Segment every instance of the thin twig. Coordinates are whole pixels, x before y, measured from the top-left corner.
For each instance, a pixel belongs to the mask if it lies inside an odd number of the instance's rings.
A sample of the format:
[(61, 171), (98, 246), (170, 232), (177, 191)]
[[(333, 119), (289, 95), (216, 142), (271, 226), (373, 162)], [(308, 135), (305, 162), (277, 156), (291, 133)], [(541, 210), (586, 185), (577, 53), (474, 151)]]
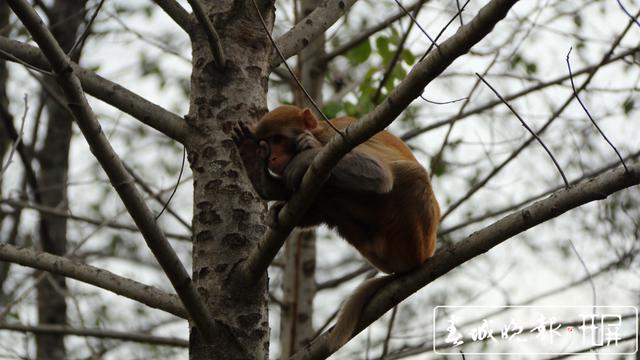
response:
[(169, 204), (177, 191), (178, 188), (181, 181), (181, 178), (183, 174), (185, 162), (186, 160), (186, 147), (183, 146), (183, 150), (181, 166), (178, 176), (175, 187), (174, 187), (172, 192), (161, 210), (156, 216), (156, 220), (160, 219), (159, 218), (168, 207)]
[[(457, 121), (454, 121), (449, 124), (441, 145), (437, 153), (432, 157), (431, 164), (432, 168), (435, 165), (440, 165), (444, 163), (443, 153), (448, 143), (454, 127)], [(480, 80), (476, 80), (464, 102), (460, 107), (458, 111), (458, 115), (462, 114), (470, 102), (472, 97), (479, 86)], [(499, 50), (492, 60), (483, 72), (483, 75), (486, 75), (489, 71), (495, 64), (499, 56)], [(435, 169), (431, 169), (432, 171)]]
[[(389, 25), (406, 16), (407, 12), (403, 11), (400, 11), (370, 28), (353, 35), (347, 42), (339, 46), (328, 53), (326, 55), (323, 60), (327, 62), (331, 61), (335, 57), (343, 54), (357, 46), (374, 34), (389, 27)], [(418, 0), (410, 6), (406, 7), (407, 11), (412, 11), (426, 1)], [(427, 3), (429, 0), (426, 0)]]
[(356, 277), (366, 273), (372, 270), (374, 270), (370, 264), (366, 264), (361, 267), (353, 271), (333, 279), (322, 282), (316, 285), (316, 291), (320, 291), (326, 289), (331, 289), (336, 287)]
[[(438, 231), (438, 237), (446, 235), (454, 231), (456, 231), (473, 224), (492, 218), (517, 209), (523, 206), (550, 194), (563, 188), (563, 186), (557, 186), (538, 194), (532, 196), (519, 202), (494, 211), (482, 213), (483, 215), (473, 217), (463, 222), (447, 228)], [(584, 180), (598, 175), (604, 172), (612, 169), (618, 166), (619, 162), (616, 161), (583, 175), (578, 178), (570, 182), (573, 184), (577, 184)], [(634, 160), (640, 157), (640, 151), (637, 152), (626, 157), (625, 160)]]
[(570, 48), (566, 56), (566, 61), (568, 68), (570, 79), (572, 89), (574, 93), (576, 99), (585, 112), (592, 123), (596, 128), (601, 135), (614, 151), (620, 160), (620, 161), (627, 172), (629, 171), (626, 165), (624, 160), (617, 149), (613, 144), (607, 137), (602, 130), (595, 121), (591, 115), (588, 109), (584, 104), (576, 91), (575, 85), (573, 79), (570, 61), (570, 54), (573, 48)]
[[(570, 354), (561, 355), (555, 356), (545, 360), (559, 360), (564, 359), (575, 356), (575, 354), (591, 353), (595, 350), (608, 347), (614, 344), (611, 342), (595, 345), (581, 349), (575, 351)], [(617, 345), (629, 341), (635, 341), (637, 348), (637, 344), (638, 334), (631, 334), (631, 335), (617, 339), (615, 343)]]
[(509, 109), (516, 117), (520, 122), (525, 129), (533, 136), (544, 149), (552, 160), (554, 164), (558, 170), (567, 188), (569, 187), (569, 183), (562, 169), (553, 155), (549, 149), (539, 137), (526, 123), (510, 104), (500, 95), (498, 91), (489, 84), (479, 73), (475, 73), (485, 85), (487, 85), (494, 93)]
[[(407, 141), (429, 131), (434, 130), (451, 123), (481, 113), (494, 107), (502, 103), (499, 99), (476, 107), (463, 113), (461, 113), (423, 127), (413, 129), (400, 136), (402, 140)], [(545, 82), (539, 83), (515, 93), (505, 96), (506, 99), (510, 101), (530, 94), (534, 92), (539, 91), (551, 86), (560, 84), (569, 79), (569, 75), (565, 75)], [(587, 66), (575, 72), (574, 75), (580, 75), (591, 72), (596, 68), (611, 64), (624, 59), (625, 57), (632, 56), (640, 50), (640, 47), (635, 47), (630, 49), (623, 51), (616, 55), (608, 58), (605, 62)]]
[(438, 105), (444, 105), (456, 103), (462, 101), (468, 100), (470, 98), (468, 97), (464, 97), (448, 101), (440, 102), (428, 99), (423, 95), (420, 95), (420, 98), (424, 101), (431, 104)]
[[(506, 166), (512, 161), (526, 148), (535, 140), (532, 136), (523, 143), (523, 144), (510, 154), (508, 158), (501, 162), (498, 166), (493, 168), (488, 175), (473, 185), (462, 197), (451, 204), (441, 217), (441, 222), (447, 217), (457, 208), (466, 201), (484, 186)], [(585, 89), (600, 68), (606, 63), (620, 43), (631, 27), (633, 23), (631, 21), (621, 33), (614, 41), (597, 66), (593, 67), (589, 72), (587, 77), (577, 91), (578, 93)], [(564, 102), (551, 116), (543, 126), (539, 129), (539, 133), (543, 132), (553, 123), (570, 104), (573, 100), (574, 96), (572, 93)]]
[(202, 5), (199, 0), (188, 0), (188, 1), (192, 8), (197, 19), (205, 32), (211, 50), (218, 69), (223, 69), (226, 65), (226, 61), (220, 38), (212, 23), (208, 17)]
[[(417, 22), (411, 21), (408, 26), (401, 39), (398, 45), (394, 55), (383, 75), (383, 77), (373, 97), (373, 102), (378, 103), (382, 90), (388, 81), (400, 58), (401, 54), (405, 48), (405, 44), (412, 29), (414, 24)], [(423, 0), (418, 7), (413, 11), (412, 18), (417, 17), (419, 13), (422, 8)]]
[(617, 0), (617, 2), (623, 11), (634, 23), (640, 27), (640, 22), (638, 22), (637, 17), (637, 16), (635, 17), (627, 10), (620, 0)]
[(388, 324), (387, 333), (383, 344), (383, 348), (382, 353), (380, 357), (380, 360), (386, 359), (385, 358), (388, 353), (390, 341), (398, 309), (399, 305), (397, 305), (393, 307), (390, 319)]
[(434, 46), (437, 48), (439, 47), (435, 40), (432, 38), (430, 36), (427, 32), (418, 22), (415, 16), (410, 13), (399, 1), (400, 0), (394, 0), (399, 7), (404, 11), (406, 15), (410, 17), (412, 21), (430, 41), (432, 46)]
[(252, 0), (255, 9), (258, 15), (264, 30), (282, 61), (295, 81), (299, 87), (303, 92), (305, 96), (313, 106), (316, 111), (322, 116), (325, 121), (335, 132), (339, 134), (344, 138), (344, 134), (331, 123), (326, 115), (322, 111), (318, 105), (313, 98), (309, 94), (288, 64), (284, 56), (276, 44), (276, 43), (272, 36), (264, 19), (255, 0)]
[(6, 59), (20, 64), (26, 67), (26, 68), (48, 76), (52, 76), (55, 75), (51, 72), (34, 66), (28, 63), (8, 52), (3, 49), (0, 49), (0, 54), (7, 58)]
[(462, 16), (462, 9), (461, 9), (459, 0), (456, 0), (456, 5), (459, 19), (460, 23), (460, 26), (464, 26), (464, 24)]
[(70, 58), (74, 59), (76, 56), (75, 52), (79, 51), (83, 46), (85, 41), (89, 34), (92, 26), (95, 20), (105, 1), (106, 0), (100, 0), (100, 1), (81, 35), (74, 43), (71, 49), (67, 52)]
[[(98, 219), (77, 215), (55, 208), (39, 205), (37, 202), (33, 203), (23, 202), (10, 199), (6, 199), (0, 198), (0, 203), (6, 203), (17, 209), (32, 209), (44, 214), (49, 214), (60, 217), (64, 217), (74, 221), (82, 222), (98, 226), (102, 226), (114, 229), (124, 230), (139, 233), (140, 229), (133, 225), (124, 224), (105, 219)], [(187, 241), (191, 241), (191, 236), (177, 233), (165, 232), (166, 236), (176, 240)]]
[(4, 330), (20, 332), (28, 332), (36, 334), (53, 334), (72, 335), (82, 337), (91, 337), (103, 339), (109, 339), (132, 342), (159, 345), (179, 347), (188, 347), (189, 343), (187, 340), (171, 337), (156, 336), (142, 333), (137, 333), (100, 329), (78, 328), (74, 328), (67, 326), (56, 324), (41, 324), (33, 325), (13, 324), (1, 323), (0, 329)]
[[(17, 149), (22, 142), (22, 139), (24, 131), (24, 127), (29, 107), (28, 104), (28, 97), (26, 93), (24, 96), (24, 110), (23, 115), (21, 121), (20, 129), (17, 133), (17, 138), (13, 140), (13, 144), (10, 151), (6, 162), (3, 166), (0, 175), (4, 175), (4, 174), (12, 162), (13, 157)], [(1, 113), (0, 116), (4, 116)], [(9, 120), (8, 118), (5, 122)]]
[[(595, 283), (591, 274), (586, 264), (571, 239), (567, 239), (571, 246), (571, 247), (583, 268), (589, 280), (592, 292), (592, 311), (594, 318), (597, 311), (597, 292), (596, 288)], [(599, 360), (599, 356), (597, 352), (595, 354), (597, 360)], [(597, 336), (598, 328), (596, 327), (595, 331)], [(626, 168), (624, 169), (628, 172)]]
[(424, 60), (434, 47), (434, 46), (439, 49), (437, 42), (442, 35), (443, 35), (446, 30), (455, 20), (458, 16), (459, 14), (461, 17), (462, 12), (463, 12), (470, 1), (471, 0), (467, 0), (458, 13), (451, 18), (448, 22), (440, 31), (425, 53), (420, 59), (420, 61)]

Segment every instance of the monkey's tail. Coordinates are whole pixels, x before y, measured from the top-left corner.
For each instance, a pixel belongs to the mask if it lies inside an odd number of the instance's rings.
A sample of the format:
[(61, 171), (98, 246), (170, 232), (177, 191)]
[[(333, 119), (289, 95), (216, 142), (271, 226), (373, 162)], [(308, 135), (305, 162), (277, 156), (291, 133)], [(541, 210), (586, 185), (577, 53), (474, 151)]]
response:
[(339, 312), (336, 323), (331, 332), (328, 341), (328, 345), (332, 352), (336, 351), (350, 340), (360, 320), (362, 311), (365, 306), (376, 292), (394, 279), (396, 279), (394, 274), (370, 279), (361, 284), (349, 298), (345, 302)]

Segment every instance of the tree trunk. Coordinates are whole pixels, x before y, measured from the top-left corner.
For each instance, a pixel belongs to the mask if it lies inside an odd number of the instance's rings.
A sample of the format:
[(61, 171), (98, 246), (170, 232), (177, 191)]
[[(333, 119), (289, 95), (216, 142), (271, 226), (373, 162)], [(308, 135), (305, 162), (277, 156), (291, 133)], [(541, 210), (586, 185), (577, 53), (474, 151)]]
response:
[(280, 333), (281, 359), (287, 359), (299, 349), (310, 342), (315, 334), (312, 321), (313, 313), (313, 301), (315, 293), (315, 230), (294, 230), (285, 243), (283, 291), (283, 297), (280, 320)]
[[(50, 97), (46, 101), (48, 122), (44, 144), (38, 156), (41, 169), (38, 182), (41, 193), (42, 205), (66, 210), (68, 205), (67, 198), (67, 182), (69, 149), (72, 132), (72, 116), (65, 108)], [(42, 324), (51, 324), (66, 325), (66, 282), (63, 276), (47, 274), (47, 277), (37, 284), (38, 321)], [(51, 7), (50, 30), (65, 51), (69, 51), (73, 45), (83, 20), (85, 0), (56, 0)], [(66, 218), (41, 213), (48, 226), (39, 228), (50, 233), (40, 235), (42, 249), (46, 252), (63, 256), (66, 252)], [(64, 335), (59, 334), (36, 334), (37, 359), (48, 360), (65, 359)], [(58, 94), (62, 93), (55, 82), (48, 78), (43, 78), (44, 84)]]
[[(269, 70), (268, 61), (272, 47), (251, 1), (236, 0), (202, 1), (207, 14), (221, 38), (221, 44), (227, 59), (226, 67), (220, 70), (214, 62), (208, 41), (199, 24), (194, 25), (192, 35), (193, 67), (189, 116), (186, 117), (190, 131), (186, 143), (189, 161), (194, 177), (193, 258), (193, 277), (198, 290), (205, 300), (209, 310), (218, 322), (219, 336), (210, 344), (206, 344), (192, 328), (190, 339), (190, 359), (268, 359), (269, 337), (267, 283), (267, 275), (255, 285), (233, 284), (234, 292), (226, 281), (237, 263), (245, 259), (265, 231), (264, 220), (266, 205), (256, 194), (246, 176), (236, 149), (229, 134), (236, 123), (254, 121), (266, 112), (266, 96)], [(270, 29), (273, 23), (274, 9), (272, 1), (256, 1)]]
[[(315, 333), (313, 326), (313, 302), (316, 290), (315, 268), (316, 262), (316, 238), (315, 231), (294, 231), (285, 244), (285, 253), (283, 291), (283, 306), (281, 312), (280, 331), (281, 359), (287, 359), (299, 349), (311, 341)], [(298, 64), (298, 71), (301, 83), (318, 105), (322, 106), (323, 93), (322, 89), (326, 68), (323, 60), (325, 55), (325, 38), (324, 34), (317, 38), (301, 51)], [(304, 18), (316, 8), (322, 2), (318, 0), (301, 0), (301, 8), (296, 21)], [(297, 105), (314, 109), (311, 102), (307, 99), (302, 90), (298, 88), (297, 83), (292, 91), (295, 95), (295, 101)]]

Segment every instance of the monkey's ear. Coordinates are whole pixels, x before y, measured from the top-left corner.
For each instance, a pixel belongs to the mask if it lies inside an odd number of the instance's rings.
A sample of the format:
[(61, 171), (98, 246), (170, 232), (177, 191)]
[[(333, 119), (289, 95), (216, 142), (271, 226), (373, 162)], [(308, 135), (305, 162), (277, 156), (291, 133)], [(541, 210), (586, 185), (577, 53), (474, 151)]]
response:
[(311, 130), (316, 128), (318, 124), (318, 120), (317, 119), (310, 109), (306, 108), (305, 108), (302, 113), (302, 118), (306, 129)]

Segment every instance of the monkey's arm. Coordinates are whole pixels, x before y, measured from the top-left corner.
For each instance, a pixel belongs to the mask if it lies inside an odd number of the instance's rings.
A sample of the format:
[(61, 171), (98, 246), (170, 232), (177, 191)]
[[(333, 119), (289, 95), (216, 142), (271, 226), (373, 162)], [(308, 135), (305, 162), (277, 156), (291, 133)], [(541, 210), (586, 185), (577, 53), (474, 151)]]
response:
[[(332, 171), (327, 184), (346, 190), (371, 192), (378, 193), (386, 193), (390, 191), (393, 185), (393, 177), (389, 168), (373, 156), (369, 155), (362, 151), (356, 149), (351, 151), (343, 157)], [(293, 158), (284, 171), (284, 177), (287, 188), (293, 190), (297, 189), (304, 174), (316, 155), (320, 152), (321, 148), (312, 148), (299, 153)]]
[(239, 124), (234, 130), (232, 138), (238, 149), (247, 174), (254, 188), (260, 197), (265, 200), (285, 200), (289, 198), (291, 193), (280, 180), (276, 179), (268, 173), (267, 160), (270, 152), (267, 144), (259, 142), (248, 127), (243, 124)]

